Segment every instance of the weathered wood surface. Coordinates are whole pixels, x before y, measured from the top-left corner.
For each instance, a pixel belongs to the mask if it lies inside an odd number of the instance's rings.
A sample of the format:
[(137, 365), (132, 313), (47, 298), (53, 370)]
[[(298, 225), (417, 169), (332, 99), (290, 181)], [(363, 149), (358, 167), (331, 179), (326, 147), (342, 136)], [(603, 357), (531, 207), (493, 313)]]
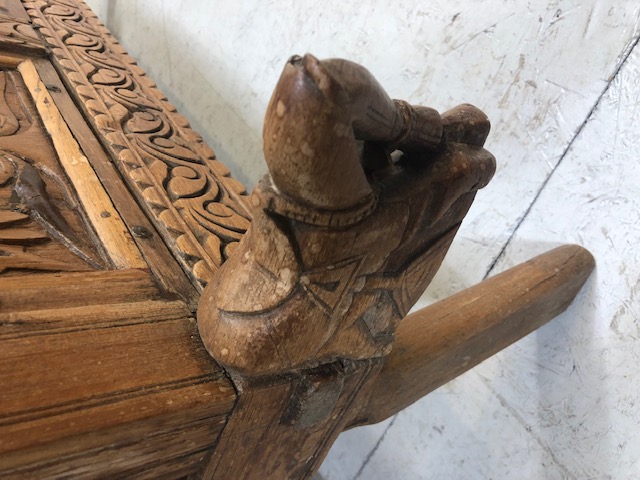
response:
[(245, 187), (230, 176), (229, 170), (216, 159), (213, 152), (164, 96), (84, 4), (68, 0), (38, 1), (24, 3), (30, 16), (53, 54), (52, 59), (67, 86), (117, 165), (129, 187), (197, 288), (202, 288), (232, 251), (249, 224)]
[(595, 265), (592, 255), (580, 246), (567, 245), (548, 252), (448, 298), (411, 314), (400, 323), (392, 353), (385, 358), (385, 363), (360, 411), (354, 406), (353, 424), (377, 423), (393, 415), (543, 325), (567, 308), (589, 276)]
[[(182, 477), (201, 470), (237, 397), (232, 384), (202, 348), (193, 314), (197, 291), (137, 204), (48, 60), (41, 55), (47, 51), (31, 27), (25, 27), (28, 16), (19, 2), (1, 3), (4, 13), (20, 16), (12, 31), (0, 34), (0, 478), (11, 478)], [(34, 43), (19, 43), (13, 33), (32, 32)]]
[(308, 54), (287, 61), (267, 111), (264, 130), (265, 157), (270, 173), (252, 194), (253, 224), (234, 254), (217, 273), (203, 293), (198, 308), (198, 326), (207, 350), (231, 373), (240, 397), (205, 473), (205, 479), (227, 475), (240, 478), (310, 478), (340, 431), (348, 424), (356, 397), (369, 389), (393, 343), (395, 329), (435, 274), (478, 189), (486, 185), (495, 171), (495, 158), (481, 147), (489, 131), (489, 120), (476, 108), (466, 104), (440, 115), (435, 110), (391, 100), (367, 70), (343, 59), (320, 61)]
[(0, 5), (0, 34), (3, 51), (10, 54), (15, 51), (24, 54), (39, 56), (44, 56), (46, 53), (46, 49), (33, 27), (27, 14), (19, 1), (11, 0), (3, 0)]
[[(275, 90), (265, 119), (265, 155), (270, 173), (252, 194), (254, 224), (239, 247), (201, 298), (198, 311), (199, 327), (204, 343), (217, 361), (234, 371), (251, 376), (282, 373), (340, 359), (361, 360), (385, 355), (390, 349), (396, 325), (404, 317), (432, 279), (478, 189), (486, 185), (495, 171), (495, 159), (482, 146), (490, 125), (480, 110), (464, 105), (443, 114), (442, 119), (434, 110), (391, 100), (365, 68), (343, 60), (319, 61), (310, 55), (290, 59)], [(392, 160), (390, 153), (402, 149), (405, 153)]]
[[(466, 0), (406, 1), (371, 5), (334, 1), (313, 4), (252, 0), (221, 5), (207, 0), (191, 0), (188, 10), (176, 2), (91, 0), (89, 4), (104, 7), (103, 21), (205, 137), (238, 178), (256, 181), (261, 174), (261, 132), (264, 109), (285, 57), (310, 45), (321, 58), (339, 53), (368, 67), (389, 90), (414, 103), (442, 107), (467, 100), (484, 109), (494, 124), (487, 145), (501, 165), (492, 185), (479, 194), (423, 304), (442, 299), (481, 280), (523, 216), (523, 233), (516, 235), (492, 274), (565, 242), (586, 245), (598, 260), (598, 271), (567, 315), (502, 354), (398, 417), (380, 442), (387, 425), (352, 430), (335, 449), (321, 473), (329, 480), (352, 480), (366, 460), (360, 479), (412, 478), (430, 472), (445, 478), (505, 478), (517, 471), (531, 478), (566, 478), (565, 466), (579, 478), (637, 475), (640, 438), (630, 434), (629, 425), (638, 423), (640, 391), (631, 367), (638, 363), (635, 301), (629, 302), (638, 278), (637, 221), (638, 175), (633, 151), (638, 151), (635, 99), (637, 62), (628, 62), (628, 79), (622, 82), (616, 72), (640, 34), (640, 2), (611, 0), (594, 1), (514, 2), (491, 0), (472, 10)], [(593, 115), (591, 111), (607, 84), (614, 87)], [(486, 449), (476, 432), (491, 436), (495, 449)], [(525, 214), (540, 190), (546, 200)], [(594, 124), (574, 141), (582, 123)], [(563, 167), (552, 174), (561, 157)], [(449, 454), (452, 464), (440, 461)], [(188, 79), (178, 73), (193, 72)]]
[[(0, 271), (12, 275), (31, 270), (82, 270), (105, 267), (111, 262), (103, 253), (101, 243), (85, 224), (80, 201), (66, 179), (66, 172), (56, 158), (55, 150), (47, 138), (47, 132), (38, 119), (38, 112), (20, 73), (13, 67), (5, 67), (0, 72), (0, 125), (0, 231)], [(118, 216), (113, 211), (116, 222)]]
[[(46, 59), (32, 58), (45, 53), (43, 46), (23, 43), (2, 54), (5, 103), (0, 105), (0, 148), (10, 145), (0, 164), (0, 246), (13, 263), (0, 264), (0, 383), (0, 474), (6, 478), (74, 476), (249, 478), (308, 478), (317, 469), (337, 435), (365, 411), (362, 399), (380, 397), (378, 375), (393, 342), (395, 329), (433, 277), (477, 191), (488, 183), (495, 169), (493, 157), (482, 148), (490, 122), (478, 109), (465, 104), (441, 115), (434, 110), (391, 99), (365, 69), (348, 61), (293, 57), (285, 68), (268, 110), (265, 125), (265, 154), (270, 173), (252, 196), (252, 215), (242, 188), (86, 7), (69, 0), (24, 2), (57, 71)], [(192, 317), (196, 291), (207, 284), (198, 311), (199, 329), (206, 347), (226, 372), (205, 353)], [(450, 368), (448, 379), (461, 371), (449, 358), (456, 353), (442, 349), (435, 355)], [(388, 403), (396, 408), (424, 391), (410, 388)], [(483, 337), (478, 342), (478, 359), (496, 347)], [(499, 321), (516, 315), (502, 310), (494, 317), (496, 331), (509, 327)], [(509, 340), (525, 333), (531, 326), (518, 324)], [(417, 372), (424, 368), (416, 356), (408, 356)], [(566, 281), (581, 283), (582, 269)], [(123, 178), (140, 205), (133, 206)], [(43, 246), (57, 245), (49, 257)], [(19, 140), (28, 133), (34, 144)], [(108, 162), (114, 159), (122, 178)], [(400, 362), (390, 356), (389, 369)]]
[(5, 478), (78, 478), (148, 476), (164, 475), (175, 478), (197, 471), (213, 445), (235, 400), (235, 391), (221, 370), (214, 368), (200, 342), (190, 310), (183, 301), (164, 299), (147, 272), (136, 270), (118, 270), (109, 272), (43, 274), (0, 279), (0, 477)]
[(162, 239), (151, 222), (145, 215), (133, 196), (122, 181), (120, 175), (86, 121), (76, 107), (51, 63), (45, 60), (35, 59), (34, 64), (42, 81), (48, 86), (48, 91), (72, 133), (103, 185), (107, 186), (110, 199), (122, 218), (150, 269), (164, 291), (176, 293), (194, 306), (197, 300), (196, 289), (182, 270), (176, 268), (174, 256)]
[(353, 400), (358, 391), (366, 387), (368, 377), (379, 371), (380, 361), (368, 361), (336, 363), (280, 377), (245, 381), (241, 383), (238, 402), (222, 432), (203, 477), (207, 479), (243, 478), (251, 479), (272, 478), (308, 479), (318, 469), (330, 447), (346, 425)]
[(114, 268), (144, 268), (148, 265), (143, 260), (129, 233), (86, 157), (81, 150), (43, 83), (31, 61), (26, 60), (17, 67), (32, 97), (41, 120), (44, 125), (66, 175), (71, 182), (85, 211), (91, 226), (99, 238)]

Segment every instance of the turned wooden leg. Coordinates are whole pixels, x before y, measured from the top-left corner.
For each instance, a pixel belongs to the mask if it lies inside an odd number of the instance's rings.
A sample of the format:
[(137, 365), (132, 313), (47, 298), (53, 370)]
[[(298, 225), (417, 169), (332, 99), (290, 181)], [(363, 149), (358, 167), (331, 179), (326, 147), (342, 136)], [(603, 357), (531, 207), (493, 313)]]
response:
[(409, 315), (399, 326), (393, 350), (385, 359), (385, 363), (368, 394), (362, 396), (360, 410), (355, 412), (351, 425), (376, 423), (394, 414), (535, 330), (565, 310), (575, 297), (595, 266), (594, 259), (588, 251), (578, 245), (565, 245), (552, 250), (480, 283), (459, 293)]

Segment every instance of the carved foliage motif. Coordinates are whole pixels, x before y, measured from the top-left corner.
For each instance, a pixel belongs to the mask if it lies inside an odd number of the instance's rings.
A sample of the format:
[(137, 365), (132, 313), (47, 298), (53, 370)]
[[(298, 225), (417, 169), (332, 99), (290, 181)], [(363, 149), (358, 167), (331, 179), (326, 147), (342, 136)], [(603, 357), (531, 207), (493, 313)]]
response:
[(175, 109), (88, 9), (69, 0), (24, 2), (26, 7), (54, 55), (63, 76), (73, 86), (92, 122), (106, 141), (107, 146), (119, 161), (118, 166), (185, 269), (199, 286), (206, 285), (215, 270), (223, 263), (249, 226), (250, 215), (245, 205), (247, 197), (244, 187), (230, 176), (227, 168), (215, 158), (214, 153), (190, 127), (188, 123)]
[(102, 257), (73, 193), (60, 166), (56, 155), (41, 123), (37, 121), (37, 111), (19, 72), (10, 68), (0, 70), (0, 273), (13, 275), (33, 271), (73, 271), (104, 268), (108, 265)]
[[(0, 211), (0, 273), (11, 271), (77, 271), (104, 267), (101, 262), (76, 234), (49, 194), (41, 173), (28, 162), (8, 152), (0, 151), (0, 198), (5, 200)], [(64, 247), (64, 249), (51, 240), (56, 238)]]

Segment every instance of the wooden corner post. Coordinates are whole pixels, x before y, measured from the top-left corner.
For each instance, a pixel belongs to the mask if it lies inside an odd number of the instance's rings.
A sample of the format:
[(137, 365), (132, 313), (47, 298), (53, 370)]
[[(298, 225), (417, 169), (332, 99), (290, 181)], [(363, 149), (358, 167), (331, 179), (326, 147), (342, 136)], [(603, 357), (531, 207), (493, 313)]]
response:
[(482, 147), (491, 125), (485, 115), (472, 105), (463, 105), (441, 115), (432, 109), (390, 99), (368, 71), (355, 63), (336, 59), (320, 61), (310, 55), (289, 59), (269, 104), (264, 125), (264, 150), (269, 172), (252, 194), (253, 223), (235, 252), (203, 292), (198, 309), (198, 328), (208, 352), (230, 373), (240, 396), (205, 472), (205, 478), (308, 478), (319, 466), (332, 443), (352, 419), (357, 398), (365, 398), (392, 347), (396, 327), (433, 278), (478, 190), (487, 184), (495, 171), (494, 157)]

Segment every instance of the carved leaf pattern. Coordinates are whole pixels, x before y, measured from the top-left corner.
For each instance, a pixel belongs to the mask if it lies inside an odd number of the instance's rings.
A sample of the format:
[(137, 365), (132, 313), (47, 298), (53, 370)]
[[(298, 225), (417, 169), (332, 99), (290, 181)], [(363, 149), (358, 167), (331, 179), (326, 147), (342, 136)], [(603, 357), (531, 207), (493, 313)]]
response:
[(143, 205), (187, 272), (199, 287), (203, 287), (233, 249), (248, 227), (250, 222), (246, 191), (240, 183), (230, 177), (228, 169), (216, 159), (213, 152), (128, 55), (89, 9), (70, 0), (28, 1), (23, 4), (48, 45), (54, 52), (62, 74), (74, 87), (91, 121), (107, 141), (107, 146), (119, 161), (118, 166)]
[[(63, 232), (68, 227), (61, 216), (55, 217), (57, 210), (47, 207), (48, 197), (45, 190), (35, 192), (39, 201), (30, 202), (35, 214), (45, 226), (44, 228), (24, 213), (8, 209), (0, 209), (0, 274), (8, 270), (74, 271), (85, 269), (72, 262), (61, 261), (39, 255), (27, 250), (31, 246), (43, 244), (50, 242), (52, 235), (45, 230), (47, 225), (56, 227)], [(20, 172), (5, 152), (0, 151), (0, 187), (7, 187), (11, 180), (16, 180), (18, 184), (22, 181)], [(65, 238), (67, 244), (77, 255), (82, 253), (77, 245), (70, 244), (69, 238)], [(35, 171), (25, 163), (23, 167), (23, 173), (25, 167)], [(13, 162), (21, 162), (18, 158), (14, 157)], [(30, 194), (23, 186), (23, 193)], [(14, 190), (21, 190), (19, 186), (14, 186)], [(17, 196), (21, 194), (16, 191)]]

